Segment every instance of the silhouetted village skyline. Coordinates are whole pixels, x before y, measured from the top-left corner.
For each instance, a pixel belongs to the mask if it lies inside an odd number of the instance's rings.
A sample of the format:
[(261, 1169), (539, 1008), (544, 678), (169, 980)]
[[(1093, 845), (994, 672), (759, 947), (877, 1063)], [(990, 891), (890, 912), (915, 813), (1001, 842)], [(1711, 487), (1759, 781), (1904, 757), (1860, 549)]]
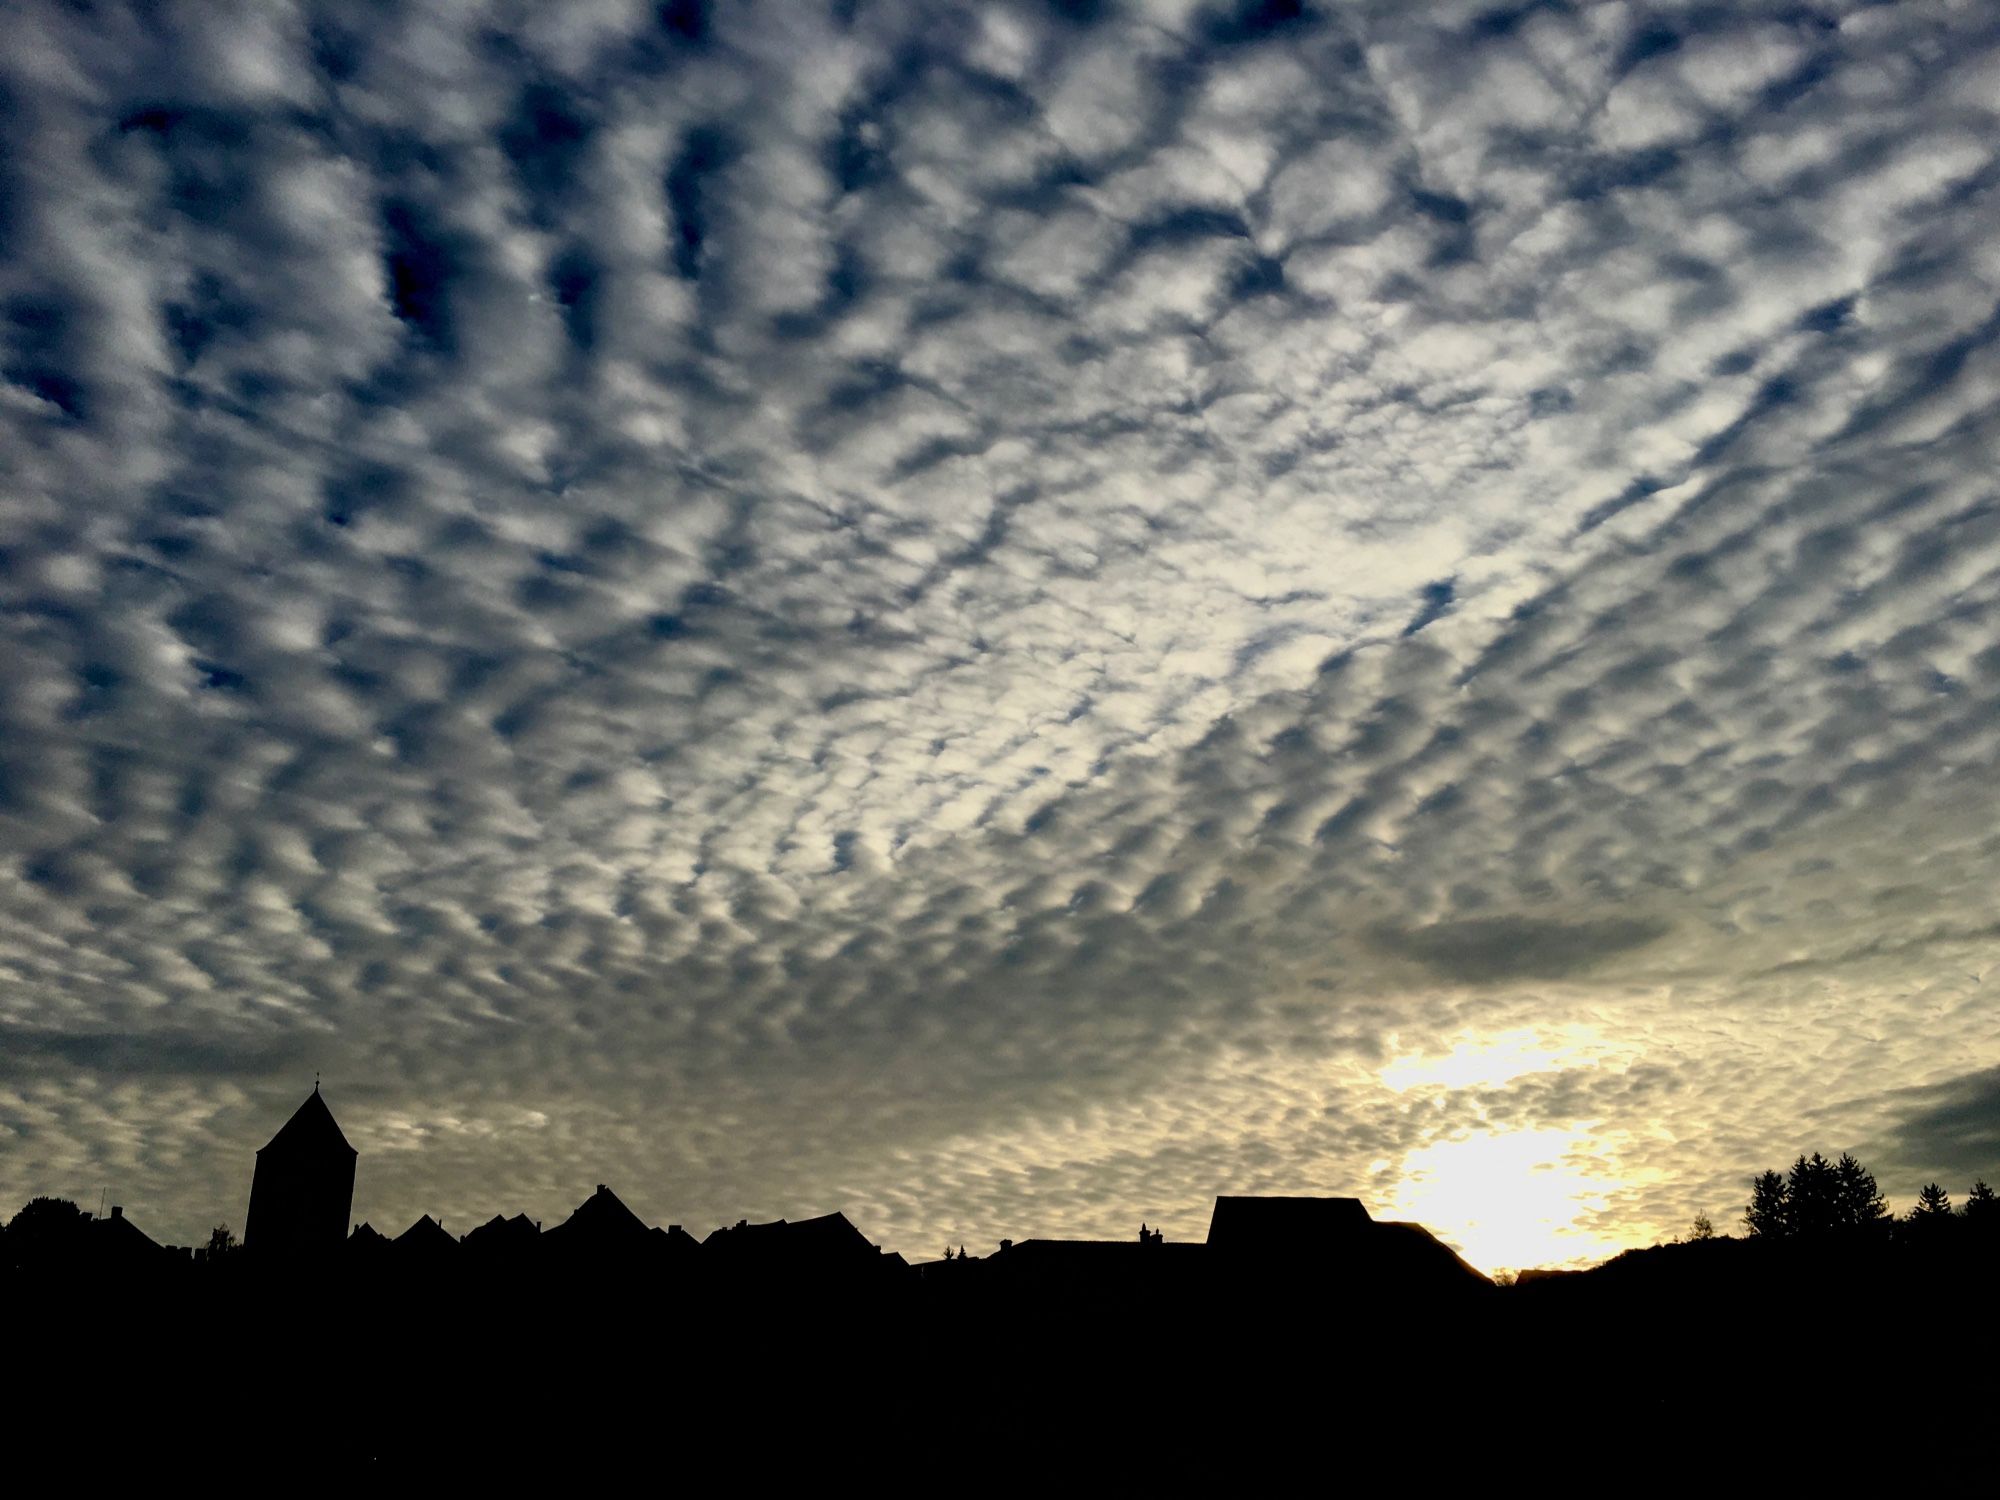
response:
[[(107, 1392), (121, 1428), (167, 1451), (226, 1409), (262, 1473), (296, 1464), (301, 1440), (335, 1473), (556, 1471), (617, 1433), (631, 1455), (668, 1440), (678, 1461), (740, 1463), (775, 1442), (793, 1456), (840, 1453), (866, 1433), (919, 1464), (1061, 1449), (1124, 1462), (1137, 1432), (1167, 1445), (1236, 1434), (1289, 1440), (1363, 1421), (1376, 1436), (1440, 1417), (1546, 1423), (1559, 1392), (1562, 1422), (1646, 1416), (1716, 1432), (1751, 1418), (1812, 1417), (1861, 1402), (1880, 1417), (1947, 1427), (1991, 1419), (1992, 1361), (1982, 1352), (1970, 1378), (1904, 1360), (1909, 1318), (1989, 1305), (2000, 1212), (1983, 1182), (1956, 1209), (1935, 1183), (1898, 1219), (1858, 1161), (1808, 1156), (1754, 1179), (1739, 1239), (1699, 1219), (1683, 1237), (1590, 1268), (1489, 1280), (1419, 1224), (1377, 1221), (1356, 1198), (1219, 1195), (1202, 1241), (1173, 1241), (1148, 1223), (1122, 1241), (1026, 1238), (916, 1264), (875, 1244), (843, 1214), (719, 1226), (700, 1238), (681, 1225), (649, 1226), (603, 1183), (558, 1224), (499, 1214), (457, 1236), (428, 1213), (393, 1235), (349, 1220), (358, 1158), (317, 1087), (255, 1156), (243, 1245), (219, 1227), (205, 1246), (160, 1246), (116, 1205), (100, 1216), (48, 1196), (32, 1200), (4, 1226), (0, 1290), (17, 1348), (48, 1349), (63, 1374), (36, 1388), (45, 1404), (76, 1390)], [(106, 1385), (98, 1346), (107, 1338), (161, 1356), (216, 1350), (263, 1379)], [(385, 1379), (412, 1346), (432, 1354), (438, 1369)], [(1783, 1335), (1744, 1350), (1745, 1331), (1766, 1327), (1785, 1308)]]
[(567, 1218), (547, 1228), (524, 1214), (496, 1215), (458, 1236), (427, 1212), (393, 1235), (350, 1219), (358, 1158), (317, 1085), (255, 1157), (242, 1242), (220, 1226), (204, 1246), (166, 1246), (153, 1241), (116, 1205), (100, 1220), (72, 1209), (75, 1251), (92, 1269), (141, 1273), (240, 1262), (257, 1273), (338, 1268), (363, 1276), (419, 1278), (453, 1268), (473, 1271), (582, 1273), (691, 1272), (827, 1294), (852, 1286), (879, 1293), (921, 1285), (1009, 1285), (1103, 1295), (1122, 1285), (1189, 1290), (1197, 1283), (1256, 1264), (1263, 1275), (1302, 1269), (1315, 1257), (1336, 1253), (1353, 1269), (1443, 1298), (1491, 1287), (1490, 1281), (1419, 1224), (1376, 1221), (1354, 1197), (1218, 1196), (1205, 1241), (1170, 1242), (1163, 1231), (1143, 1223), (1132, 1240), (1009, 1238), (984, 1257), (949, 1247), (939, 1261), (915, 1263), (870, 1241), (842, 1212), (755, 1224), (743, 1218), (698, 1238), (680, 1225), (648, 1226), (603, 1182)]
[[(26, 1227), (6, 1247), (5, 1270), (54, 1269), (70, 1258), (95, 1270), (153, 1271), (238, 1261), (261, 1270), (340, 1266), (368, 1274), (424, 1273), (454, 1266), (476, 1270), (710, 1270), (825, 1290), (845, 1280), (881, 1289), (906, 1284), (1016, 1283), (1045, 1290), (1068, 1285), (1101, 1291), (1131, 1277), (1153, 1287), (1255, 1264), (1261, 1276), (1292, 1274), (1332, 1257), (1349, 1272), (1447, 1298), (1496, 1285), (1421, 1224), (1375, 1220), (1358, 1198), (1295, 1195), (1217, 1196), (1205, 1240), (1168, 1242), (1164, 1231), (1143, 1223), (1131, 1239), (1005, 1238), (986, 1256), (948, 1247), (939, 1260), (915, 1263), (872, 1242), (840, 1211), (802, 1220), (735, 1221), (698, 1238), (681, 1225), (649, 1226), (603, 1182), (568, 1216), (548, 1228), (524, 1214), (499, 1214), (456, 1236), (428, 1212), (395, 1234), (350, 1219), (359, 1154), (344, 1135), (317, 1083), (268, 1143), (256, 1150), (242, 1242), (222, 1225), (200, 1246), (163, 1245), (146, 1234), (118, 1203), (96, 1216), (62, 1200), (36, 1198), (5, 1228)], [(1809, 1244), (1851, 1236), (1924, 1243), (1957, 1218), (1987, 1239), (2000, 1232), (2000, 1202), (1982, 1179), (1955, 1212), (1943, 1186), (1928, 1183), (1904, 1220), (1891, 1215), (1873, 1177), (1850, 1153), (1833, 1162), (1801, 1154), (1787, 1173), (1769, 1170), (1755, 1177), (1741, 1223), (1753, 1242)], [(1675, 1246), (1724, 1240), (1704, 1213)], [(1586, 1271), (1529, 1269), (1518, 1274), (1523, 1284), (1585, 1277)], [(1607, 1266), (1649, 1253), (1629, 1250)]]

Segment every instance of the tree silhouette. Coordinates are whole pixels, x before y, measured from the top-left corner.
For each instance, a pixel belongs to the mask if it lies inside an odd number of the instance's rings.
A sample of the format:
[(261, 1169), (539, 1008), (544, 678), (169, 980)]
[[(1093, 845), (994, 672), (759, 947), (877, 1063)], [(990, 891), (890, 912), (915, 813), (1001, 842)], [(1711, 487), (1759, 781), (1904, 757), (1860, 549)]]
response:
[(1858, 1229), (1886, 1221), (1890, 1213), (1875, 1179), (1851, 1153), (1843, 1154), (1834, 1168), (1838, 1226), (1843, 1228)]
[(1790, 1233), (1795, 1237), (1819, 1239), (1840, 1227), (1842, 1204), (1838, 1169), (1815, 1151), (1809, 1159), (1801, 1154), (1787, 1174), (1786, 1195)]
[(1684, 1237), (1685, 1241), (1692, 1243), (1715, 1239), (1715, 1231), (1709, 1216), (1704, 1213), (1697, 1213)]
[(1963, 1217), (1970, 1221), (1988, 1225), (2000, 1224), (2000, 1199), (1982, 1179), (1975, 1182), (1961, 1210)]
[(1888, 1208), (1874, 1176), (1851, 1153), (1843, 1153), (1837, 1162), (1829, 1162), (1816, 1151), (1810, 1156), (1800, 1155), (1785, 1175), (1769, 1170), (1753, 1180), (1752, 1200), (1746, 1208), (1744, 1223), (1753, 1237), (1820, 1239), (1891, 1222)]
[(1790, 1219), (1785, 1180), (1776, 1170), (1763, 1172), (1754, 1180), (1751, 1200), (1746, 1209), (1743, 1221), (1748, 1233), (1753, 1237), (1771, 1239), (1784, 1237), (1790, 1230)]
[(1931, 1181), (1920, 1190), (1916, 1204), (1908, 1217), (1913, 1222), (1918, 1223), (1948, 1220), (1953, 1215), (1948, 1192), (1939, 1184)]
[(45, 1196), (32, 1199), (14, 1216), (7, 1228), (6, 1251), (11, 1263), (23, 1267), (55, 1265), (78, 1254), (88, 1217), (74, 1202)]

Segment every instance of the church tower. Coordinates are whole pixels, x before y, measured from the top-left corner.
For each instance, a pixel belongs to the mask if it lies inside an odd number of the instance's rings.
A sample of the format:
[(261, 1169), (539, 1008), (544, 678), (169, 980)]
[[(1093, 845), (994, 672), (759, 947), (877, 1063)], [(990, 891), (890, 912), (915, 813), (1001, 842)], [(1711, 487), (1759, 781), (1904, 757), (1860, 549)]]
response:
[(314, 1091), (256, 1157), (244, 1239), (245, 1251), (261, 1256), (307, 1254), (337, 1250), (346, 1238), (357, 1155), (342, 1133), (315, 1084)]

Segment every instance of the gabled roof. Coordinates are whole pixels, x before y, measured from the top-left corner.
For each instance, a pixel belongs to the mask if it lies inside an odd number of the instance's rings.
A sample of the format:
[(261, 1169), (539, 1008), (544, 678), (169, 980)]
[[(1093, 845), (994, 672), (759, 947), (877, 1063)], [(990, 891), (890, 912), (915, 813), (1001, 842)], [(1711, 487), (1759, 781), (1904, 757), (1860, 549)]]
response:
[(351, 1157), (358, 1154), (346, 1139), (315, 1084), (314, 1090), (258, 1154), (325, 1156), (337, 1152)]
[(510, 1218), (497, 1215), (461, 1236), (461, 1243), (467, 1251), (479, 1256), (506, 1258), (533, 1251), (541, 1237), (539, 1227), (522, 1213)]
[(705, 1251), (714, 1251), (740, 1262), (802, 1262), (824, 1264), (880, 1259), (880, 1252), (843, 1214), (837, 1212), (801, 1221), (778, 1220), (759, 1224), (744, 1222), (716, 1229), (702, 1243)]
[(558, 1238), (558, 1242), (635, 1243), (644, 1241), (648, 1227), (605, 1185), (599, 1183), (595, 1192), (566, 1219), (546, 1232), (546, 1236)]
[(403, 1252), (435, 1253), (445, 1251), (457, 1251), (459, 1243), (430, 1215), (424, 1214), (392, 1242)]
[(1206, 1243), (1220, 1248), (1251, 1249), (1263, 1252), (1302, 1253), (1366, 1230), (1373, 1221), (1359, 1199), (1346, 1197), (1248, 1196), (1217, 1196)]
[(123, 1207), (114, 1207), (109, 1217), (92, 1220), (86, 1226), (101, 1248), (113, 1254), (142, 1255), (158, 1252), (161, 1247), (123, 1215)]

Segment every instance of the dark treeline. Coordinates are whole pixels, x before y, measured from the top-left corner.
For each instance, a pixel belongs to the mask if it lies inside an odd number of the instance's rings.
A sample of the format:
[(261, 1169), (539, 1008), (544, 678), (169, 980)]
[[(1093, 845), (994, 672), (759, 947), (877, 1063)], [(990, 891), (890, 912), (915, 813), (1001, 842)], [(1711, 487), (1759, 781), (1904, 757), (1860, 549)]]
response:
[(1935, 1181), (1924, 1185), (1908, 1215), (1897, 1221), (1890, 1213), (1874, 1177), (1850, 1152), (1831, 1163), (1818, 1152), (1799, 1156), (1786, 1174), (1770, 1169), (1755, 1178), (1742, 1221), (1748, 1235), (1764, 1240), (1819, 1240), (1859, 1234), (1924, 1242), (1957, 1232), (1991, 1232), (2000, 1213), (2000, 1200), (1982, 1179), (1974, 1183), (1963, 1204), (1955, 1211), (1947, 1190)]
[[(1374, 1222), (1353, 1199), (1219, 1199), (1207, 1240), (1176, 1244), (1147, 1229), (1119, 1242), (1029, 1240), (913, 1266), (872, 1246), (844, 1217), (728, 1226), (703, 1237), (645, 1225), (603, 1187), (559, 1226), (498, 1217), (458, 1237), (426, 1216), (392, 1239), (361, 1225), (329, 1252), (259, 1254), (222, 1230), (188, 1250), (157, 1247), (119, 1212), (98, 1218), (54, 1199), (27, 1204), (0, 1235), (0, 1295), (13, 1360), (44, 1374), (22, 1401), (52, 1424), (104, 1412), (147, 1453), (171, 1453), (192, 1434), (267, 1466), (310, 1451), (316, 1473), (574, 1472), (581, 1453), (740, 1475), (805, 1461), (925, 1468), (978, 1456), (1003, 1471), (1114, 1475), (1174, 1453), (1185, 1477), (1227, 1469), (1232, 1446), (1295, 1452), (1304, 1441), (1408, 1441), (1436, 1428), (1711, 1436), (1847, 1414), (1884, 1440), (1964, 1442), (1986, 1428), (1996, 1393), (1991, 1314), (2000, 1225), (1983, 1184), (1955, 1209), (1941, 1189), (1897, 1219), (1863, 1168), (1814, 1156), (1755, 1181), (1740, 1236), (1707, 1228), (1580, 1273), (1528, 1273), (1506, 1287), (1477, 1276), (1420, 1228)], [(1969, 1331), (1948, 1360), (1924, 1352), (1941, 1328)], [(1789, 1472), (1809, 1471), (1825, 1452), (1788, 1457)]]

